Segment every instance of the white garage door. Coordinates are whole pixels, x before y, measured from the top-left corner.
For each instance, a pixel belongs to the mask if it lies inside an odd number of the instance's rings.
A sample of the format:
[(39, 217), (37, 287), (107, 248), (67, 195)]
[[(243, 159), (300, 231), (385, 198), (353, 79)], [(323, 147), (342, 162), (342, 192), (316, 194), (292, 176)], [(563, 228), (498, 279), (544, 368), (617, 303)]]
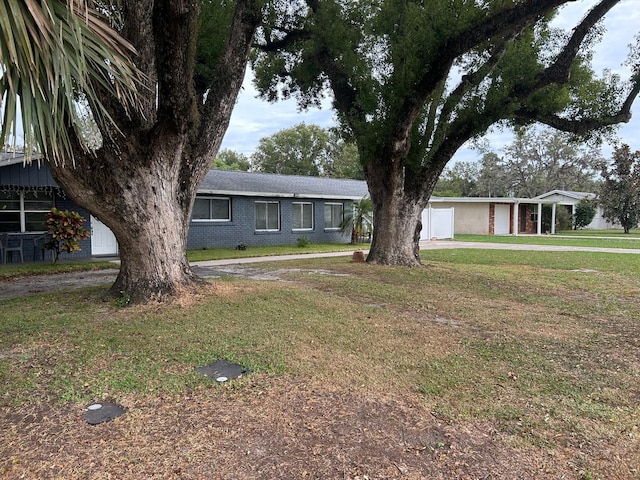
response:
[(495, 205), (494, 226), (494, 235), (508, 235), (510, 232), (510, 205)]

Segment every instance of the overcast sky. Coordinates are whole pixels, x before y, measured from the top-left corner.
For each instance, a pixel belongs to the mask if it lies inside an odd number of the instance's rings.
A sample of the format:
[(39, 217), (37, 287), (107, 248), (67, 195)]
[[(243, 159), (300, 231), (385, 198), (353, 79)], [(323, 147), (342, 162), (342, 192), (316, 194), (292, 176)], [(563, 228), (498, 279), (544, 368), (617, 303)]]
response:
[[(330, 107), (330, 101), (326, 99), (322, 109), (314, 109), (299, 113), (294, 100), (271, 104), (258, 99), (256, 90), (251, 83), (251, 72), (248, 73), (221, 148), (230, 149), (249, 156), (254, 152), (261, 138), (303, 122), (324, 127), (334, 126), (334, 115)], [(637, 0), (624, 0), (611, 11), (605, 21), (606, 34), (598, 47), (594, 59), (595, 70), (599, 73), (604, 69), (620, 73), (624, 78), (628, 78), (628, 69), (622, 65), (629, 51), (629, 46), (634, 40), (634, 36), (640, 28), (640, 9)], [(585, 14), (589, 6), (595, 4), (597, 0), (583, 0), (562, 9), (556, 24), (563, 28), (573, 28)], [(619, 136), (623, 142), (629, 144), (632, 150), (640, 150), (640, 98), (635, 101), (634, 118), (620, 129)], [(487, 136), (492, 148), (499, 153), (501, 148), (511, 142), (513, 138), (511, 132), (491, 132)], [(479, 158), (479, 153), (463, 146), (453, 158), (453, 162), (475, 160)], [(609, 157), (611, 149), (605, 146), (602, 151)]]

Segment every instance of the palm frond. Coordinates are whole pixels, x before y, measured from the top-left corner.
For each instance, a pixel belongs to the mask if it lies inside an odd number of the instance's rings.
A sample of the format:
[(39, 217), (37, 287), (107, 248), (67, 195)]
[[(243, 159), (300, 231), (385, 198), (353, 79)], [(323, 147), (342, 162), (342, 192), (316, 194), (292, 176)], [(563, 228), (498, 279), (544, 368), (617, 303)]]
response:
[(98, 121), (112, 121), (107, 111), (92, 88), (97, 85), (120, 101), (127, 112), (139, 107), (138, 89), (143, 85), (144, 77), (129, 58), (135, 53), (134, 47), (113, 30), (98, 13), (89, 8), (84, 0), (0, 0), (0, 98), (2, 109), (0, 136), (3, 145), (10, 136), (17, 137), (20, 126), (23, 130), (26, 157), (38, 151), (56, 162), (74, 157), (69, 127), (73, 127), (81, 138), (77, 99), (83, 94), (95, 108), (93, 113)]

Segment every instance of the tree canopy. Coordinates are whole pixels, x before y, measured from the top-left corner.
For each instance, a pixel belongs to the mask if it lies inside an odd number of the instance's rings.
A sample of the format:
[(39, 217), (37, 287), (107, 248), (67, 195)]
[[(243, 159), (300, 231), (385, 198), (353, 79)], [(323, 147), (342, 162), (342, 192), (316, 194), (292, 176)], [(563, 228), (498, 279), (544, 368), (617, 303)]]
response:
[(630, 229), (637, 227), (640, 221), (640, 151), (632, 152), (628, 145), (623, 145), (616, 149), (609, 165), (605, 165), (602, 171), (603, 182), (598, 201), (603, 208), (604, 217), (610, 222), (620, 224), (623, 228), (625, 233), (629, 233)]
[[(479, 150), (482, 155), (480, 162), (457, 162), (445, 169), (434, 190), (434, 194), (443, 196), (520, 197), (531, 198), (556, 189), (573, 191), (594, 192), (598, 189), (596, 177), (600, 174), (603, 159), (599, 148), (595, 145), (576, 142), (572, 136), (549, 129), (519, 131), (512, 143), (504, 148), (504, 155), (501, 157), (486, 145), (479, 146)], [(452, 195), (443, 195), (449, 191)]]
[(249, 171), (251, 166), (249, 158), (245, 155), (229, 149), (225, 149), (220, 151), (214, 160), (211, 165), (212, 169), (239, 171)]
[(316, 125), (302, 123), (290, 128), (281, 130), (270, 136), (260, 139), (259, 144), (255, 152), (251, 157), (252, 169), (259, 172), (293, 175), (320, 176), (363, 179), (362, 171), (355, 146), (343, 141), (334, 131), (322, 128)]
[(442, 0), (361, 2), (298, 0), (286, 9), (276, 2), (268, 13), (276, 20), (258, 36), (261, 49), (254, 59), (258, 88), (266, 99), (296, 97), (302, 107), (318, 102), (328, 88), (344, 132), (356, 142), (372, 199), (376, 232), (368, 258), (370, 262), (415, 265), (420, 263), (417, 253), (420, 215), (444, 166), (467, 140), (484, 134), (492, 124), (527, 125), (537, 122), (581, 136), (629, 120), (631, 106), (640, 89), (640, 66), (633, 64), (633, 77), (626, 83), (614, 75), (597, 78), (589, 65), (590, 47), (597, 38), (599, 22), (620, 0), (599, 0), (570, 33), (552, 28), (550, 21), (560, 7), (570, 0), (544, 0), (471, 2)]

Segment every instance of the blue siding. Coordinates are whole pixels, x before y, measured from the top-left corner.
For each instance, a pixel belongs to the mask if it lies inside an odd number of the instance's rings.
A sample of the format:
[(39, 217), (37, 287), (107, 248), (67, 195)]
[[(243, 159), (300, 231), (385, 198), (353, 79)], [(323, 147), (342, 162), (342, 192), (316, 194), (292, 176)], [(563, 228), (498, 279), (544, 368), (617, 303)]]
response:
[(25, 167), (21, 163), (7, 166), (0, 168), (0, 186), (35, 187), (56, 187), (57, 185), (45, 163), (39, 165), (35, 161)]
[[(188, 238), (188, 249), (195, 249), (213, 247), (234, 247), (241, 243), (248, 246), (279, 245), (295, 244), (300, 237), (306, 237), (313, 243), (346, 243), (350, 242), (350, 237), (338, 231), (325, 229), (324, 220), (325, 199), (305, 199), (257, 197), (231, 197), (232, 220), (228, 222), (191, 222)], [(255, 230), (255, 201), (274, 201), (280, 203), (280, 230), (276, 232), (264, 232)], [(314, 203), (314, 228), (310, 231), (294, 231), (292, 227), (292, 203), (301, 201)], [(351, 202), (342, 202), (331, 200), (330, 203), (343, 203), (345, 209), (350, 208)]]

